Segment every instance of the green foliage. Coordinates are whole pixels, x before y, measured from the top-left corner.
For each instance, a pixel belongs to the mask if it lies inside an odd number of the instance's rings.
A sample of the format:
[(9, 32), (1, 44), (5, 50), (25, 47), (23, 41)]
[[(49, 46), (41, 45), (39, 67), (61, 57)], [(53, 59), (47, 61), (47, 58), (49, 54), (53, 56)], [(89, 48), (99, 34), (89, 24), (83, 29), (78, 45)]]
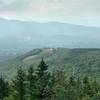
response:
[(48, 72), (46, 72), (48, 68), (48, 67), (45, 63), (43, 59), (42, 59), (37, 69), (36, 73), (38, 78), (46, 77), (45, 76), (45, 74)]
[(28, 71), (27, 80), (27, 86), (28, 90), (27, 88), (28, 94), (28, 98), (29, 100), (33, 100), (34, 98), (34, 93), (35, 95), (34, 91), (35, 92), (34, 90), (36, 78), (34, 74), (34, 70), (32, 66), (31, 66)]
[(9, 86), (8, 82), (6, 82), (4, 78), (1, 76), (0, 79), (0, 100), (4, 100), (4, 98), (8, 96), (9, 92)]
[[(24, 71), (21, 66), (17, 71), (17, 74), (13, 81), (8, 83), (10, 83), (10, 87), (8, 84), (2, 77), (0, 80), (0, 93), (3, 94), (2, 99), (0, 100), (100, 100), (100, 85), (95, 78), (91, 77), (87, 75), (82, 76), (74, 74), (69, 77), (68, 75), (67, 77), (66, 71), (60, 69), (55, 71), (51, 72), (48, 70), (48, 66), (43, 59), (42, 59), (37, 69), (33, 69), (35, 68), (32, 66), (27, 69), (29, 70)], [(10, 92), (8, 92), (8, 85), (10, 88)]]
[(20, 67), (17, 72), (17, 75), (13, 81), (13, 86), (15, 94), (14, 98), (15, 96), (15, 100), (25, 100), (25, 88), (26, 82), (25, 84), (26, 79), (26, 75), (22, 68), (23, 67)]
[(90, 75), (91, 77), (95, 77), (100, 81), (100, 63), (100, 49), (83, 49), (75, 49), (59, 48), (45, 48), (41, 49), (36, 49), (29, 52), (14, 59), (3, 62), (0, 62), (0, 72), (4, 72), (10, 79), (14, 77), (16, 75), (16, 71), (18, 67), (18, 66), (23, 65), (23, 69), (28, 69), (30, 65), (33, 65), (33, 68), (36, 69), (37, 69), (38, 63), (41, 59), (43, 57), (44, 57), (46, 62), (47, 62), (50, 67), (48, 67), (48, 69), (51, 73), (53, 70), (57, 70), (62, 68), (66, 71), (66, 75), (69, 77), (70, 76), (74, 73), (78, 75), (80, 75), (80, 77), (84, 77), (86, 75)]
[(83, 91), (85, 96), (89, 95), (87, 96), (92, 97), (95, 93), (94, 88), (93, 88), (91, 83), (88, 77), (86, 77), (88, 76), (84, 77), (83, 82)]
[(44, 61), (43, 58), (39, 65), (36, 71), (36, 74), (37, 78), (35, 87), (36, 91), (35, 94), (36, 92), (36, 98), (40, 99), (43, 98), (48, 98), (50, 95), (51, 90), (50, 92), (50, 87), (49, 87), (51, 82), (50, 78), (51, 80), (51, 76), (47, 69), (48, 69), (48, 67)]

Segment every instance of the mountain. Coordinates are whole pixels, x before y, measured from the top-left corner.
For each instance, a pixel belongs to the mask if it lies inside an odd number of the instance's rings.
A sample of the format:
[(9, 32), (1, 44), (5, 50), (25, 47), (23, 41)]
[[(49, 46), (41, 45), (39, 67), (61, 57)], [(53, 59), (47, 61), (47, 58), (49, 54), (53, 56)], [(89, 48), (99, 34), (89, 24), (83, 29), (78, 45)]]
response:
[(93, 27), (89, 27), (81, 26), (65, 23), (52, 22), (44, 23), (28, 22), (24, 22), (11, 20), (6, 21), (2, 20), (4, 21), (0, 21), (0, 37), (1, 47), (6, 48), (10, 47), (11, 48), (32, 48), (41, 47), (57, 46), (55, 47), (61, 46), (69, 48), (71, 47), (71, 48), (80, 46), (81, 47), (100, 47), (99, 44), (99, 39), (100, 28)]
[[(18, 54), (24, 53), (30, 50), (35, 48), (52, 47), (56, 47), (73, 48), (79, 48), (77, 47), (84, 48), (100, 48), (100, 28), (98, 27), (90, 27), (78, 25), (68, 24), (69, 23), (51, 22), (44, 23), (32, 22), (27, 22), (23, 21), (13, 20), (0, 19), (0, 51), (1, 53), (0, 54), (4, 54), (4, 55), (0, 55), (2, 57), (3, 56), (3, 59), (8, 58), (7, 54), (11, 59), (13, 55), (14, 56), (15, 56), (14, 54), (20, 55)], [(11, 55), (12, 55), (11, 58), (10, 55)], [(0, 59), (1, 61), (1, 58)]]
[(10, 60), (0, 63), (0, 72), (4, 72), (7, 76), (11, 78), (12, 77), (15, 75), (17, 68), (19, 68), (21, 66), (25, 69), (29, 67), (30, 66), (34, 66), (32, 67), (36, 68), (41, 60), (41, 58), (44, 58), (49, 67), (49, 71), (59, 70), (60, 69), (64, 70), (67, 76), (75, 74), (76, 75), (82, 76), (89, 75), (95, 77), (99, 80), (100, 80), (100, 49), (80, 49), (78, 48), (74, 49), (58, 48), (45, 48), (43, 49), (35, 49), (23, 55), (19, 56), (14, 59)]

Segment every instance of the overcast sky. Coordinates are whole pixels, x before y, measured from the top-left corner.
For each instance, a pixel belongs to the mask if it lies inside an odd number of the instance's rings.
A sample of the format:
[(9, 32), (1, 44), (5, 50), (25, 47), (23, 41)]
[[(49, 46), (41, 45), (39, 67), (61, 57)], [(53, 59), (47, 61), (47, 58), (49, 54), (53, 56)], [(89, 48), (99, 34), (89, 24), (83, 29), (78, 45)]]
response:
[(80, 24), (87, 25), (100, 26), (100, 0), (0, 0), (0, 17), (11, 19), (29, 20), (29, 21), (33, 20), (34, 21), (42, 21), (40, 22), (49, 21), (53, 21), (66, 22)]

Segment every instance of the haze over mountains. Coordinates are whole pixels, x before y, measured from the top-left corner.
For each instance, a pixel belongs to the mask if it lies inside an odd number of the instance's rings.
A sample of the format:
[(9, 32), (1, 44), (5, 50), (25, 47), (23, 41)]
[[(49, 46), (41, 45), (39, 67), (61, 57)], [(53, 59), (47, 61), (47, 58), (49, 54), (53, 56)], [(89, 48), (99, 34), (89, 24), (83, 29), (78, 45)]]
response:
[(35, 22), (28, 22), (13, 20), (0, 19), (0, 56), (2, 53), (2, 58), (4, 55), (7, 56), (11, 55), (13, 56), (35, 48), (48, 47), (56, 47), (73, 48), (100, 48), (100, 28), (94, 27), (89, 27), (77, 25), (70, 24), (66, 23), (54, 22), (41, 23)]

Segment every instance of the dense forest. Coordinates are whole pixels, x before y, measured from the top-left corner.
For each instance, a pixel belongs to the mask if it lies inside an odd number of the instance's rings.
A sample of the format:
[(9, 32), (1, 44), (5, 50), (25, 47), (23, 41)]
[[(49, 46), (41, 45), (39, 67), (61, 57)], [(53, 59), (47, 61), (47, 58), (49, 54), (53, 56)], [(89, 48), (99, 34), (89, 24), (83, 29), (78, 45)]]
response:
[(86, 77), (84, 74), (84, 77), (76, 76), (73, 72), (73, 75), (71, 76), (67, 76), (64, 70), (60, 70), (60, 69), (52, 71), (53, 72), (48, 71), (48, 66), (43, 59), (42, 59), (40, 63), (37, 67), (37, 69), (34, 69), (33, 66), (30, 66), (27, 70), (23, 69), (23, 66), (19, 67), (18, 68), (16, 75), (12, 80), (7, 80), (9, 79), (5, 78), (3, 74), (1, 75), (0, 80), (0, 100), (100, 100), (100, 85), (97, 81), (96, 78), (92, 78), (92, 77), (86, 75)]

